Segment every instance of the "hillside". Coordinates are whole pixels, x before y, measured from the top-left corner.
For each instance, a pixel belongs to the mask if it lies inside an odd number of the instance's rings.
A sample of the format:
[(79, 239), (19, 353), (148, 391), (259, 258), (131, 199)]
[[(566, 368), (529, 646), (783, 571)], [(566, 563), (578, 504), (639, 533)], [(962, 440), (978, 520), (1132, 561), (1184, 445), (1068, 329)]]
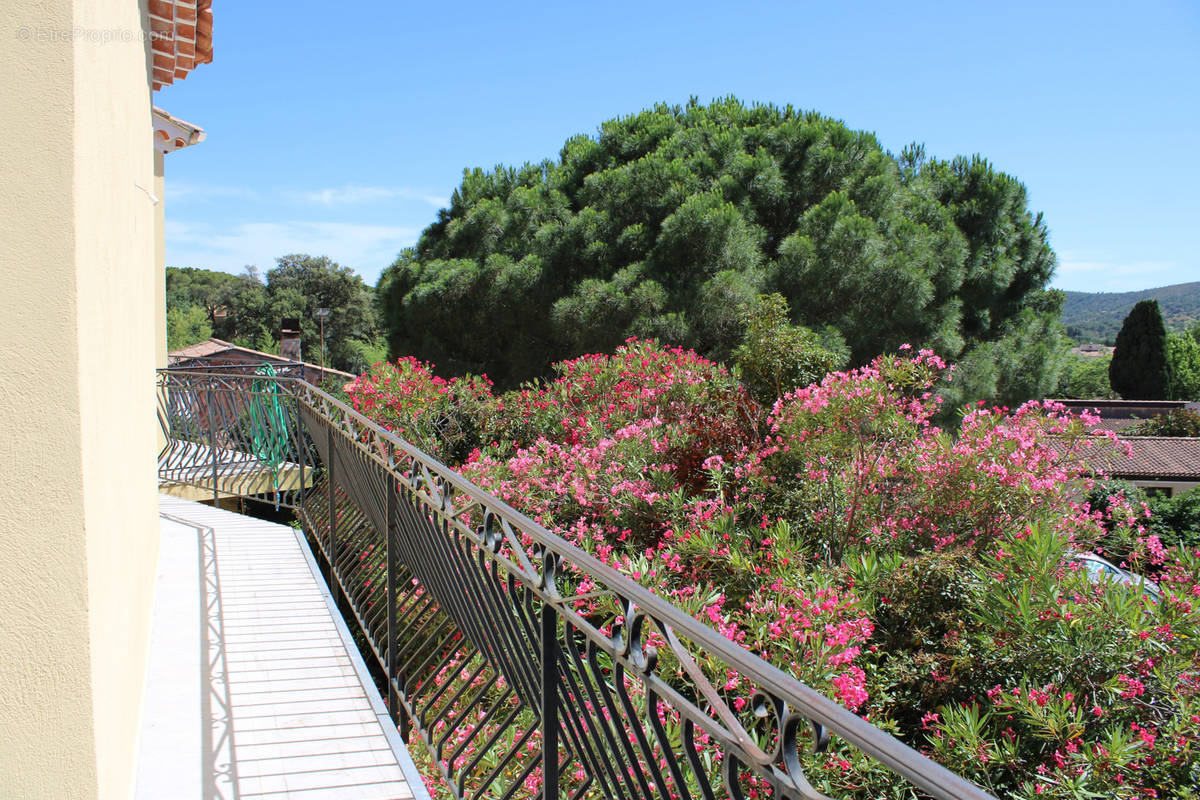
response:
[(1137, 302), (1149, 299), (1158, 301), (1168, 330), (1181, 332), (1200, 322), (1200, 281), (1144, 290), (1120, 293), (1065, 292), (1062, 320), (1070, 337), (1081, 343), (1092, 342), (1114, 344), (1116, 336), (1126, 315)]

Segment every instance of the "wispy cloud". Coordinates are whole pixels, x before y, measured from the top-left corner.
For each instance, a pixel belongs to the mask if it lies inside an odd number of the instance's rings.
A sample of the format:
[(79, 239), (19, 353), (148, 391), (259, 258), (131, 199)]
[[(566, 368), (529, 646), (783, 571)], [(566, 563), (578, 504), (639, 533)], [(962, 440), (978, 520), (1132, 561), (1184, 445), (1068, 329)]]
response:
[(1176, 263), (1160, 260), (1137, 260), (1125, 261), (1092, 253), (1065, 251), (1059, 253), (1057, 272), (1053, 282), (1056, 287), (1070, 290), (1094, 292), (1119, 292), (1141, 290), (1192, 280), (1181, 273), (1185, 271)]
[(246, 186), (193, 183), (167, 179), (166, 192), (168, 202), (184, 203), (205, 202), (220, 200), (275, 201), (283, 199), (330, 208), (399, 199), (419, 201), (438, 209), (449, 206), (449, 197), (405, 187), (348, 185), (305, 191), (285, 191), (277, 189), (262, 191)]
[(324, 255), (358, 272), (368, 284), (375, 283), (381, 270), (392, 262), (400, 250), (414, 243), (419, 233), (418, 229), (409, 227), (333, 222), (294, 221), (239, 223), (227, 226), (181, 221), (168, 221), (166, 231), (167, 263), (176, 266), (202, 267), (240, 273), (245, 265), (255, 264), (263, 273), (274, 266), (277, 257), (293, 253)]
[(439, 209), (449, 205), (449, 198), (402, 187), (388, 187), (348, 185), (341, 187), (323, 189), (296, 193), (295, 197), (305, 202), (317, 204), (329, 207), (374, 202), (390, 199), (406, 199), (419, 200)]
[(168, 203), (177, 202), (200, 202), (231, 199), (253, 200), (258, 197), (256, 191), (250, 187), (244, 186), (199, 184), (168, 179), (165, 182), (166, 198)]

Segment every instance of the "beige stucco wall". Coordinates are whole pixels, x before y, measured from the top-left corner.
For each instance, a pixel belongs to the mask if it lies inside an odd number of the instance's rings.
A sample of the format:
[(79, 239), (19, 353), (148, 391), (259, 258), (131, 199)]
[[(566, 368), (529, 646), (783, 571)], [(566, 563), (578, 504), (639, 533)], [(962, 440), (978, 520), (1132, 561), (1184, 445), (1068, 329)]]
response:
[[(168, 351), (166, 310), (165, 259), (165, 154), (156, 148), (154, 152), (154, 171), (155, 175), (154, 194), (161, 201), (156, 205), (155, 224), (155, 254), (156, 268), (155, 283), (156, 293), (155, 308), (157, 313), (156, 326), (156, 367), (163, 368), (167, 367)], [(160, 445), (165, 445), (165, 438), (160, 432)]]
[(1200, 487), (1200, 482), (1192, 481), (1168, 481), (1146, 480), (1132, 480), (1133, 484), (1144, 489), (1169, 489), (1172, 497)]
[(144, 678), (157, 537), (153, 379), (156, 334), (153, 164), (144, 8), (127, 0), (8, 0), (0, 26), (0, 186), (0, 270), (5, 300), (0, 318), (0, 556), (0, 786), (5, 797), (120, 798), (130, 797), (142, 683)]

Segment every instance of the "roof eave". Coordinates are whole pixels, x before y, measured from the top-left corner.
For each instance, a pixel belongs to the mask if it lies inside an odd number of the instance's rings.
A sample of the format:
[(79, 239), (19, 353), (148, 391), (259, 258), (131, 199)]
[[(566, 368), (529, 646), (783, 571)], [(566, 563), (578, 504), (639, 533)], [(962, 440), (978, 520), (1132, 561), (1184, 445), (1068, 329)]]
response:
[(206, 137), (204, 130), (198, 126), (175, 117), (158, 107), (154, 107), (152, 112), (154, 132), (154, 146), (159, 152), (166, 153), (181, 149), (204, 141)]

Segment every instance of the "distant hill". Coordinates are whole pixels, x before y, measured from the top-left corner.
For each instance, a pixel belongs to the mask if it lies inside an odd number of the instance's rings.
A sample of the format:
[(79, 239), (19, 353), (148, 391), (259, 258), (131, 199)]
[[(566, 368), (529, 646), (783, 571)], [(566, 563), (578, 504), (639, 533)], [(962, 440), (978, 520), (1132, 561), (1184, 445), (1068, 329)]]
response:
[(1112, 345), (1125, 317), (1137, 302), (1149, 299), (1158, 301), (1168, 330), (1182, 332), (1200, 321), (1200, 282), (1191, 282), (1152, 289), (1120, 293), (1092, 293), (1067, 291), (1061, 319), (1070, 337), (1080, 343), (1096, 342)]

